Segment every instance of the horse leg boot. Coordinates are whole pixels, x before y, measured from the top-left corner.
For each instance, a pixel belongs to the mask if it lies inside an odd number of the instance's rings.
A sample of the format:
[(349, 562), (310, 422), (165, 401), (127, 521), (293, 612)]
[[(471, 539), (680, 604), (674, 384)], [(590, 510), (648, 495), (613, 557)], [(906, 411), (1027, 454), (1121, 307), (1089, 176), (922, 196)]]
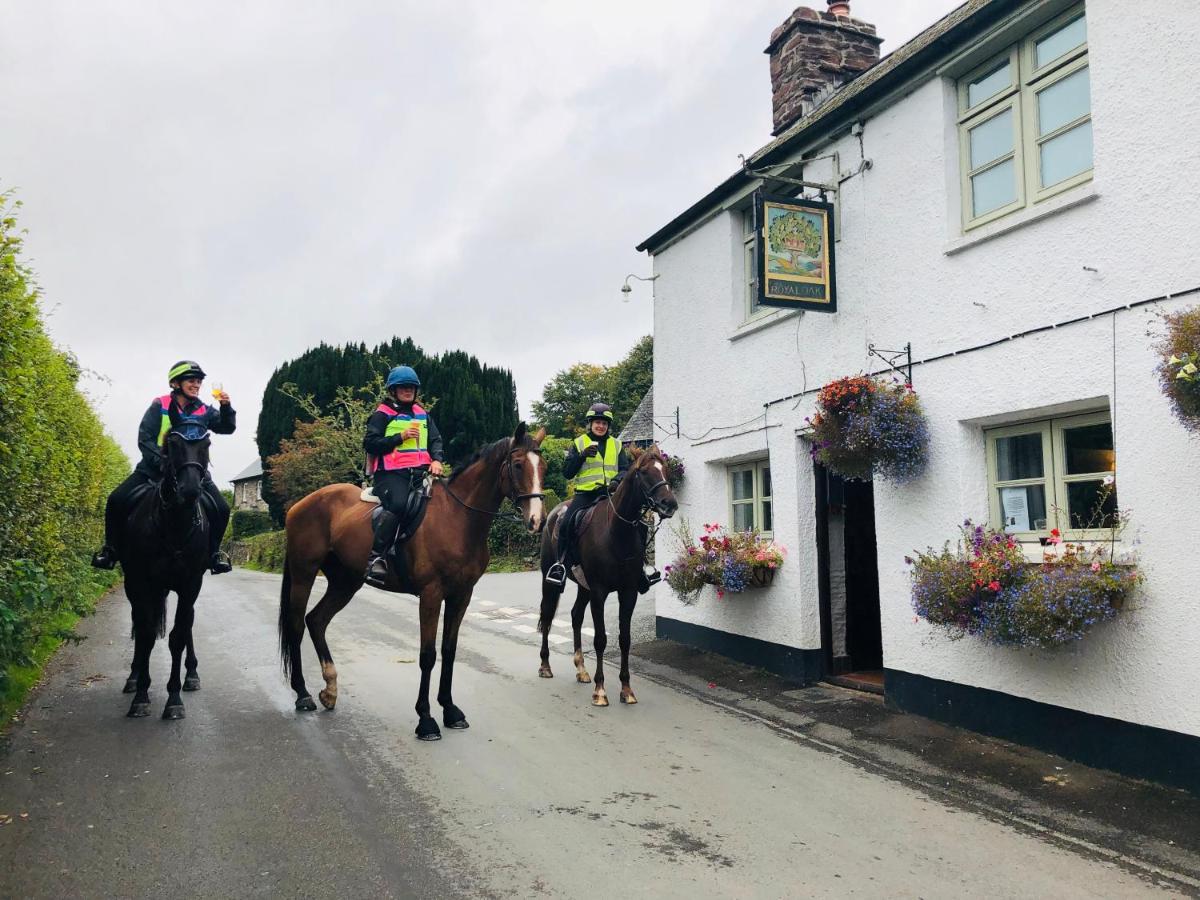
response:
[(604, 597), (594, 596), (591, 605), (593, 625), (595, 631), (594, 644), (596, 656), (596, 669), (594, 677), (595, 685), (592, 697), (592, 705), (606, 707), (609, 703), (604, 686), (605, 679), (604, 670), (604, 657), (607, 641), (604, 618)]
[(378, 588), (386, 588), (388, 572), (387, 554), (394, 539), (399, 520), (398, 516), (386, 509), (381, 511), (376, 524), (373, 544), (364, 578), (367, 583)]

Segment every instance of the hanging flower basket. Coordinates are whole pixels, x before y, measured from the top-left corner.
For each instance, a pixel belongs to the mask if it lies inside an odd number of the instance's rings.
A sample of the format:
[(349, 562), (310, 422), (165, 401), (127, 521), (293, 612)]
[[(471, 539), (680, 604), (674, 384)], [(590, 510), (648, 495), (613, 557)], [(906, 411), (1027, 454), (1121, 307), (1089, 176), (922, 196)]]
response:
[(663, 453), (666, 463), (666, 478), (669, 486), (672, 491), (676, 491), (683, 485), (685, 478), (685, 467), (682, 458), (668, 453)]
[(773, 581), (775, 571), (781, 566), (786, 552), (783, 547), (753, 531), (729, 532), (717, 524), (705, 524), (703, 535), (695, 541), (686, 523), (682, 523), (675, 531), (682, 545), (679, 553), (665, 569), (665, 580), (685, 604), (695, 603), (705, 585), (716, 586), (718, 599), (728, 593), (740, 593), (749, 588), (769, 586)]
[(808, 421), (812, 427), (812, 457), (845, 479), (866, 480), (876, 477), (896, 482), (903, 482), (921, 476), (927, 463), (929, 435), (927, 422), (916, 394), (904, 383), (866, 376), (853, 376), (839, 379), (824, 386), (819, 392), (817, 413)]
[(1162, 389), (1171, 404), (1173, 413), (1188, 430), (1200, 435), (1200, 306), (1163, 316), (1166, 331), (1158, 346), (1161, 358), (1157, 371)]
[(1050, 535), (1041, 565), (1027, 563), (1020, 547), (1010, 535), (966, 521), (961, 528), (962, 537), (955, 550), (947, 543), (940, 552), (919, 553), (905, 561), (912, 565), (912, 605), (917, 616), (946, 630), (953, 639), (972, 634), (994, 645), (1051, 649), (1080, 640), (1095, 625), (1115, 618), (1143, 577), (1134, 567), (1115, 563), (1102, 544), (1089, 551), (1083, 544), (1064, 544), (1056, 528)]

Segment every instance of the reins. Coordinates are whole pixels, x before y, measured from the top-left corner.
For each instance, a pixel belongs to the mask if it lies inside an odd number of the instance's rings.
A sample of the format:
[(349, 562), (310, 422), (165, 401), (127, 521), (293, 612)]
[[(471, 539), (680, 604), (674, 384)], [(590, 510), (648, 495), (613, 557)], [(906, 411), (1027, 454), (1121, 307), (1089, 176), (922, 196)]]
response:
[[(519, 511), (506, 512), (487, 510), (470, 505), (460, 498), (450, 489), (448, 480), (443, 480), (442, 487), (449, 496), (465, 509), (494, 517), (498, 520), (514, 522), (518, 524), (524, 524), (524, 519)], [(511, 493), (507, 497), (516, 508), (523, 500), (539, 498), (544, 498), (544, 493), (538, 492), (517, 494), (515, 487), (516, 483), (514, 467), (512, 456), (519, 448), (510, 447), (507, 453), (507, 463)], [(540, 454), (540, 450), (533, 448), (525, 448), (532, 452)]]

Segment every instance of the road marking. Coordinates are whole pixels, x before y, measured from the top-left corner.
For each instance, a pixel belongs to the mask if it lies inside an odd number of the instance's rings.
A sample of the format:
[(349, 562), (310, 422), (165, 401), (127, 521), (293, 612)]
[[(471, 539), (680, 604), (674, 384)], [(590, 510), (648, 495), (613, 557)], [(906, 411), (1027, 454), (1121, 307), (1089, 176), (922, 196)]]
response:
[(582, 634), (590, 636), (594, 636), (595, 632), (593, 628), (588, 627), (584, 627), (580, 630)]
[(508, 607), (498, 608), (496, 612), (509, 616), (516, 616), (526, 611), (520, 608)]
[(556, 619), (553, 621), (553, 625), (562, 628), (567, 629), (571, 628), (571, 624), (569, 620), (561, 619)]
[(550, 634), (546, 637), (549, 642), (558, 645), (571, 639), (567, 636), (555, 634)]
[(468, 616), (475, 618), (486, 619), (491, 618), (484, 613), (472, 611), (468, 612)]
[(540, 617), (538, 613), (524, 613), (518, 618), (532, 619), (536, 620)]
[(523, 633), (530, 634), (536, 633), (536, 629), (530, 626), (522, 624), (516, 624), (511, 626), (513, 630)]
[(496, 605), (493, 601), (483, 600), (475, 600), (476, 604), (484, 607), (491, 607)]

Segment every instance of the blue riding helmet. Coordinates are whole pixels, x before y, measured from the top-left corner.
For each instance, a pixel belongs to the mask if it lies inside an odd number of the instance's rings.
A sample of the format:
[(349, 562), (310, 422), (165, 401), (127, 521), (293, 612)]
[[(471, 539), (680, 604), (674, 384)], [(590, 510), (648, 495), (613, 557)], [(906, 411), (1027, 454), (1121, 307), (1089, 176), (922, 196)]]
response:
[(386, 388), (390, 390), (391, 388), (399, 386), (405, 386), (420, 387), (421, 383), (415, 371), (412, 367), (405, 365), (400, 365), (391, 369), (386, 380)]

